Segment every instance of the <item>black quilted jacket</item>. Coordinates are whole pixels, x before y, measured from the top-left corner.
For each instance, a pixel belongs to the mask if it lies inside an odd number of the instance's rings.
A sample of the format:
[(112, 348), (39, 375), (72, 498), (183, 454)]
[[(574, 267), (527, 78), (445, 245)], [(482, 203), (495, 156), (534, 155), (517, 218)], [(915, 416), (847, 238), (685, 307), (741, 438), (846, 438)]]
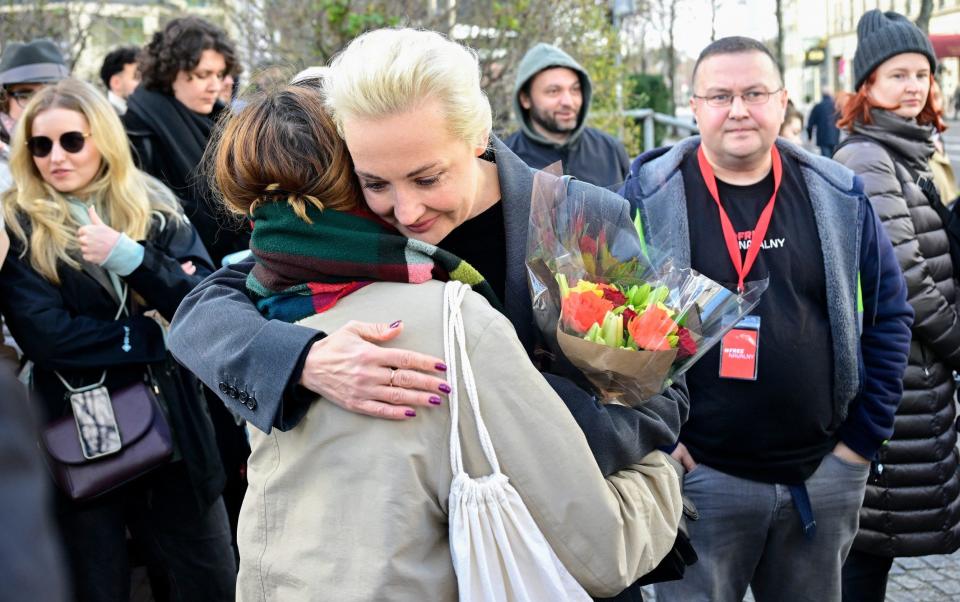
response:
[(904, 396), (896, 415), (894, 435), (873, 465), (860, 518), (860, 529), (854, 545), (859, 550), (883, 556), (912, 556), (949, 553), (960, 547), (960, 474), (958, 464), (954, 370), (960, 369), (960, 320), (956, 304), (958, 293), (946, 235), (941, 220), (911, 176), (910, 169), (919, 174), (927, 170), (929, 130), (887, 114), (882, 122), (888, 129), (855, 127), (858, 141), (844, 146), (833, 157), (857, 173), (864, 180), (865, 190), (891, 240), (908, 287), (908, 300), (915, 312), (908, 368), (904, 375)]

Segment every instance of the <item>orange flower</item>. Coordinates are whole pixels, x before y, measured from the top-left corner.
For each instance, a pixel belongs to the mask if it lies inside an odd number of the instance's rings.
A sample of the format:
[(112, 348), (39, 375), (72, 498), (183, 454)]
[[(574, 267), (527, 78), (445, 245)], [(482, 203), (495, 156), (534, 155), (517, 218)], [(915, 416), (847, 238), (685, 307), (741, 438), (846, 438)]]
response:
[(572, 292), (562, 301), (562, 311), (564, 323), (581, 334), (586, 333), (593, 325), (602, 323), (606, 313), (614, 308), (614, 304), (591, 291), (581, 292)]
[(663, 308), (654, 305), (630, 321), (627, 328), (639, 348), (648, 350), (669, 351), (671, 347), (667, 337), (677, 329), (677, 324)]

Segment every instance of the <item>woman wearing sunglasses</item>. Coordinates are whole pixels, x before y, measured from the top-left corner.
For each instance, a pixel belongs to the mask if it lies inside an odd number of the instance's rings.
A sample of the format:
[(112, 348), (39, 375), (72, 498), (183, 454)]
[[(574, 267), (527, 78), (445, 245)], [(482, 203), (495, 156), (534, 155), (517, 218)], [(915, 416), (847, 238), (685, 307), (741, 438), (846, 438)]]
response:
[(15, 184), (3, 197), (4, 214), (12, 249), (0, 272), (0, 306), (33, 369), (31, 386), (49, 421), (72, 413), (69, 392), (101, 381), (109, 393), (152, 376), (162, 392), (160, 401), (173, 433), (175, 448), (173, 461), (90, 501), (77, 503), (60, 494), (56, 500), (56, 510), (79, 601), (122, 600), (129, 597), (126, 531), (141, 541), (149, 563), (168, 575), (172, 600), (228, 600), (233, 599), (235, 567), (225, 510), (220, 495), (224, 479), (209, 419), (195, 379), (168, 359), (162, 319), (170, 319), (181, 299), (211, 268), (209, 257), (192, 226), (182, 216), (176, 198), (159, 182), (135, 168), (122, 125), (105, 97), (87, 84), (69, 78), (38, 92), (25, 108), (12, 143), (11, 168)]

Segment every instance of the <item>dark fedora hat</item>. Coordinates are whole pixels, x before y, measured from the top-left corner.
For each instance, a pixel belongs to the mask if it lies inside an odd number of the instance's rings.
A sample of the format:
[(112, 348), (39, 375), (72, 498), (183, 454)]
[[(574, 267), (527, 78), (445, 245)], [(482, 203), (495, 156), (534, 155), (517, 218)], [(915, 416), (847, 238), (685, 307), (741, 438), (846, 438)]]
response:
[(69, 76), (69, 70), (60, 51), (54, 43), (47, 39), (35, 39), (28, 43), (16, 42), (9, 44), (4, 51), (0, 63), (0, 86), (21, 83), (50, 83), (58, 81)]

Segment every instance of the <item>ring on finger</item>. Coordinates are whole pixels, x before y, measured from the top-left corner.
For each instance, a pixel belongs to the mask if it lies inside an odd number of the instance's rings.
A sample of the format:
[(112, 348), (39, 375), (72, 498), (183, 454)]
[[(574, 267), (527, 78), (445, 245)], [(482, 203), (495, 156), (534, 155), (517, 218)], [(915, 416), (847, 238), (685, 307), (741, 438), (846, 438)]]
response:
[(389, 377), (388, 386), (393, 387), (395, 386), (394, 381), (394, 379), (398, 371), (399, 370), (395, 368), (391, 368), (390, 376)]

